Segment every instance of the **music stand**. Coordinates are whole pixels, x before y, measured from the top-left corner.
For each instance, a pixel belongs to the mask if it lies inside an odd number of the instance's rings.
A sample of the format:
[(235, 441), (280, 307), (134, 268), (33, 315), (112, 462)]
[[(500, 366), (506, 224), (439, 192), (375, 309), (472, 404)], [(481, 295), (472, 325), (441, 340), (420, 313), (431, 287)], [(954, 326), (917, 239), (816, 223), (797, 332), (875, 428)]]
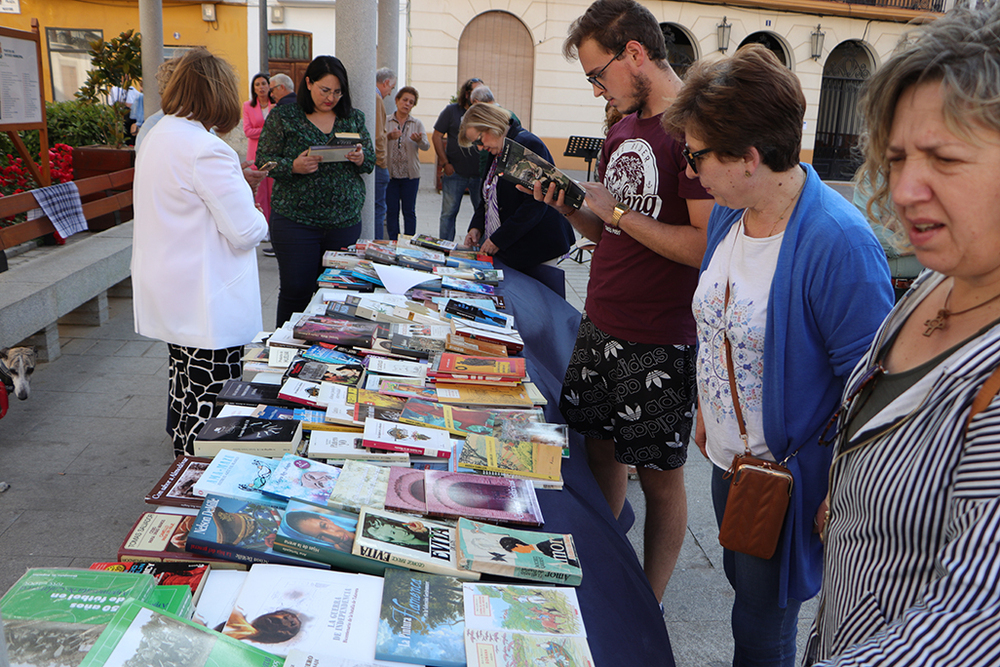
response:
[(590, 180), (592, 161), (598, 157), (604, 142), (604, 138), (600, 138), (579, 136), (570, 136), (563, 156), (584, 158), (587, 162), (588, 167), (587, 174), (587, 181)]

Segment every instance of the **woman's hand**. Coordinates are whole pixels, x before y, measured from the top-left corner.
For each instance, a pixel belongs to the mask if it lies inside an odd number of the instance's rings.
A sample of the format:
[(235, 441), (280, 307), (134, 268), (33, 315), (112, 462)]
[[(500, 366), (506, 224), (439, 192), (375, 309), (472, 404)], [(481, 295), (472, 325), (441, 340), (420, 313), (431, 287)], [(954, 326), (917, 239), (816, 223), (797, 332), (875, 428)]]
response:
[(481, 232), (478, 228), (474, 228), (469, 230), (464, 240), (463, 245), (474, 248), (478, 247), (481, 236)]
[(494, 255), (501, 249), (496, 245), (490, 239), (486, 239), (482, 244), (478, 252), (484, 253), (488, 255)]
[(705, 425), (702, 412), (699, 405), (697, 412), (695, 431), (695, 443), (703, 455), (708, 459), (707, 450), (707, 439)]
[(398, 129), (387, 132), (387, 139), (392, 140), (398, 139), (402, 134), (401, 130)]
[(292, 168), (292, 172), (298, 174), (310, 174), (317, 171), (321, 160), (319, 156), (313, 155), (309, 155), (309, 148), (300, 154), (293, 162)]
[(414, 142), (418, 144), (422, 142), (423, 138), (423, 133), (415, 132), (410, 135), (410, 139)]
[(346, 155), (347, 159), (355, 165), (359, 166), (363, 163), (364, 159), (364, 155), (363, 148), (361, 144), (357, 144), (354, 149)]
[(826, 525), (829, 519), (829, 493), (827, 495), (819, 506), (814, 522), (814, 532), (819, 535), (821, 542), (825, 542), (825, 535)]

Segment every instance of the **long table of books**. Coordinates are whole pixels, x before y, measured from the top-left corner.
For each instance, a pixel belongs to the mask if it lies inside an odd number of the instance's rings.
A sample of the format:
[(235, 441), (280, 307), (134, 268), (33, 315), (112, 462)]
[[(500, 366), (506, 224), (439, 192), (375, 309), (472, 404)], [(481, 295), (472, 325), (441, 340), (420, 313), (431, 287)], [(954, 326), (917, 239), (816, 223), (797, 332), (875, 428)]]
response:
[(245, 381), (231, 381), (219, 395), (217, 413), (198, 434), (195, 456), (180, 456), (145, 498), (150, 506), (124, 538), (116, 558), (85, 569), (39, 568), (29, 570), (0, 600), (11, 665), (49, 665), (362, 667), (407, 664), (447, 667), (527, 665), (673, 665), (672, 652), (660, 611), (622, 526), (615, 520), (587, 466), (582, 440), (563, 425), (556, 403), (581, 315), (543, 284), (475, 253), (458, 250), (437, 239), (416, 237), (393, 243), (360, 244), (352, 253), (330, 253), (310, 308), (247, 350)]

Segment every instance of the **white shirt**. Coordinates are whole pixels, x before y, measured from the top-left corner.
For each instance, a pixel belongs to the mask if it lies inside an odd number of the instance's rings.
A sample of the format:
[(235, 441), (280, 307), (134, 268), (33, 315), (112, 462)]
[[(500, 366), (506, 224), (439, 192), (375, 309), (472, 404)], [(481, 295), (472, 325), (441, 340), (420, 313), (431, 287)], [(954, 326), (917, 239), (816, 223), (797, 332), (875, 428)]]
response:
[[(698, 341), (697, 376), (699, 403), (706, 429), (708, 456), (713, 463), (723, 469), (729, 469), (734, 455), (745, 453), (732, 401), (723, 331), (727, 333), (731, 344), (737, 388), (751, 452), (757, 457), (774, 460), (764, 441), (763, 428), (763, 355), (769, 294), (784, 233), (764, 238), (746, 237), (742, 218), (729, 232), (718, 248), (699, 280), (693, 300), (693, 311), (696, 322)], [(725, 305), (726, 282), (730, 285), (729, 304)]]

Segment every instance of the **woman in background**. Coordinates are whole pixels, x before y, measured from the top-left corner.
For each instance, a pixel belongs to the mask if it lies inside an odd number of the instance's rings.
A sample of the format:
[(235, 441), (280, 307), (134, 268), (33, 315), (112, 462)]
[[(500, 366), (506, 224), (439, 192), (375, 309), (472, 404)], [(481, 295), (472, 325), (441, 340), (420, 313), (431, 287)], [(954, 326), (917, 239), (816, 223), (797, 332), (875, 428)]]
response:
[(396, 111), (388, 116), (386, 125), (389, 180), (386, 197), (388, 238), (394, 240), (399, 236), (399, 213), (401, 207), (404, 219), (404, 234), (411, 236), (416, 232), (416, 218), (415, 207), (419, 184), (420, 167), (418, 150), (427, 150), (431, 147), (421, 120), (409, 115), (419, 99), (418, 91), (410, 86), (404, 86), (395, 94)]
[(161, 105), (166, 114), (146, 136), (136, 161), (134, 193), (135, 219), (132, 259), (133, 303), (136, 332), (166, 342), (169, 356), (169, 388), (167, 426), (176, 454), (193, 454), (194, 436), (213, 412), (215, 398), (227, 379), (241, 379), (243, 348), (262, 328), (257, 262), (254, 249), (267, 233), (267, 222), (254, 204), (252, 190), (244, 178), (236, 152), (209, 130), (225, 134), (240, 122), (240, 98), (237, 75), (229, 64), (200, 47), (181, 57), (164, 91)]
[[(325, 251), (342, 249), (356, 242), (360, 235), (361, 211), (366, 196), (362, 174), (373, 172), (375, 157), (363, 112), (352, 107), (347, 72), (339, 59), (325, 55), (316, 57), (309, 65), (297, 92), (297, 104), (277, 104), (269, 115), (259, 139), (256, 161), (258, 168), (271, 161), (277, 162), (270, 174), (274, 180), (271, 204), (271, 240), (279, 268), (279, 289), (276, 323), (279, 328), (293, 313), (304, 311), (317, 287), (316, 280), (322, 271), (322, 258)], [(318, 156), (309, 154), (311, 146), (323, 145), (340, 132), (359, 135), (357, 147), (347, 154), (347, 162), (321, 162)]]
[(724, 570), (735, 593), (731, 620), (735, 666), (794, 666), (799, 605), (819, 592), (823, 549), (812, 522), (824, 497), (832, 452), (817, 442), (837, 404), (846, 380), (894, 301), (884, 252), (863, 217), (847, 200), (822, 182), (810, 166), (799, 161), (805, 101), (798, 79), (765, 46), (749, 45), (723, 60), (696, 62), (687, 72), (684, 88), (663, 116), (664, 129), (686, 141), (687, 176), (698, 179), (715, 200), (707, 231), (707, 246), (693, 303), (698, 338), (697, 377), (699, 403), (695, 442), (713, 464), (711, 488), (716, 517), (721, 526), (732, 478), (724, 473), (748, 447), (753, 456), (784, 463), (793, 473), (792, 495), (775, 555), (766, 559), (724, 548)]
[[(554, 266), (557, 259), (567, 252), (575, 239), (570, 223), (554, 208), (534, 199), (533, 195), (519, 191), (514, 183), (499, 177), (497, 159), (507, 137), (524, 146), (548, 161), (553, 159), (544, 142), (512, 119), (510, 112), (494, 104), (477, 103), (472, 105), (462, 118), (458, 143), (463, 147), (473, 146), (489, 152), (491, 158), (482, 188), (482, 199), (472, 219), (464, 244), (471, 247), (480, 247), (480, 251), (497, 257), (506, 265), (533, 276), (540, 265), (551, 264), (551, 270), (561, 275), (562, 271)], [(544, 279), (544, 283), (558, 286), (558, 280)]]
[[(251, 98), (243, 103), (243, 130), (248, 140), (247, 151), (247, 161), (252, 164), (255, 162), (258, 140), (266, 119), (269, 114), (273, 104), (270, 99), (270, 88), (268, 75), (264, 73), (257, 73), (253, 78), (251, 85)], [(257, 188), (255, 195), (255, 202), (259, 204), (266, 219), (270, 217), (270, 202), (272, 185), (270, 179), (265, 177)]]

